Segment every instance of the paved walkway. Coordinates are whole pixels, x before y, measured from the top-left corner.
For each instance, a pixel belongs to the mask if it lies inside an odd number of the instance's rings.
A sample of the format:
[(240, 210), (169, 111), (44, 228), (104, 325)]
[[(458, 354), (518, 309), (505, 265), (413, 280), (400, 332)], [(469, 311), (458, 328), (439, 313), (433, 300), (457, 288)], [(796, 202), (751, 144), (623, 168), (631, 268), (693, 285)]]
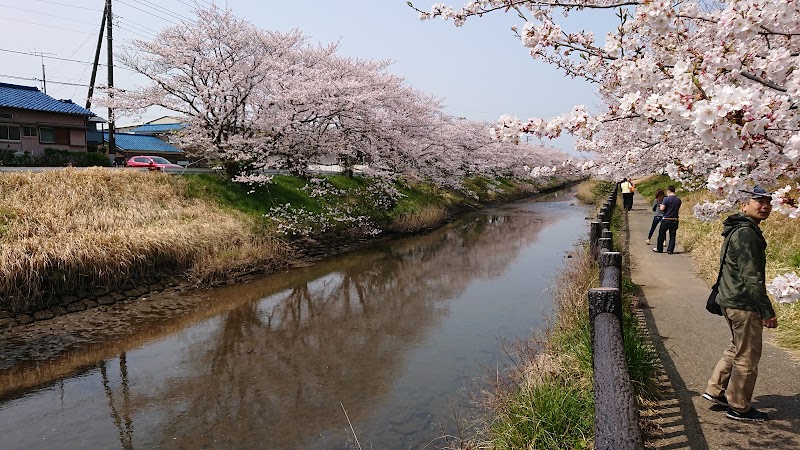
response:
[[(628, 254), (632, 280), (641, 286), (644, 306), (643, 315), (661, 357), (665, 373), (662, 381), (667, 393), (656, 407), (656, 422), (662, 430), (661, 438), (647, 447), (662, 449), (746, 449), (751, 448), (800, 449), (800, 365), (796, 356), (770, 343), (765, 342), (753, 403), (755, 407), (770, 414), (771, 421), (763, 423), (738, 422), (725, 417), (725, 409), (712, 404), (701, 397), (713, 368), (730, 340), (730, 333), (723, 318), (709, 313), (703, 308), (711, 287), (695, 272), (692, 257), (681, 247), (681, 229), (678, 230), (675, 254), (655, 253), (645, 241), (652, 220), (651, 201), (636, 193), (633, 211), (628, 212)], [(765, 341), (770, 341), (772, 332), (765, 330)]]

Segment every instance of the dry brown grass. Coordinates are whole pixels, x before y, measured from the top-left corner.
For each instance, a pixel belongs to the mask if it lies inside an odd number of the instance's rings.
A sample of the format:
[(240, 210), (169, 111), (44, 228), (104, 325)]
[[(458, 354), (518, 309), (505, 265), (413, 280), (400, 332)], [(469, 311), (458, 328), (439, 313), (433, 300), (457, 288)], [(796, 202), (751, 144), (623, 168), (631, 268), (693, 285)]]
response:
[[(722, 219), (711, 223), (703, 223), (694, 218), (691, 212), (694, 205), (706, 200), (712, 200), (713, 196), (707, 192), (696, 192), (682, 197), (682, 216), (678, 239), (693, 256), (698, 271), (711, 285), (716, 279), (719, 267), (719, 254), (723, 239), (721, 235), (722, 227)], [(773, 213), (768, 220), (762, 222), (761, 228), (768, 244), (767, 251), (767, 270), (766, 277), (768, 281), (780, 274), (799, 270), (795, 265), (800, 254), (800, 220), (790, 218), (778, 213)], [(776, 332), (776, 337), (779, 344), (791, 349), (800, 349), (800, 302), (791, 305), (776, 304), (780, 325)]]
[(236, 260), (244, 248), (247, 260), (271, 261), (286, 251), (280, 243), (255, 235), (252, 223), (247, 219), (197, 199), (189, 198), (182, 180), (165, 174), (94, 168), (84, 170), (68, 169), (37, 173), (4, 173), (0, 177), (0, 288), (1, 306), (19, 310), (30, 306), (30, 301), (44, 294), (67, 292), (87, 287), (111, 285), (133, 277), (146, 276), (160, 269), (195, 270), (201, 280), (206, 270), (197, 263), (219, 266), (224, 261)]
[(573, 253), (569, 263), (564, 265), (563, 271), (558, 277), (553, 292), (553, 298), (557, 313), (555, 317), (556, 321), (554, 328), (573, 328), (581, 321), (586, 320), (588, 316), (587, 299), (587, 293), (590, 288), (599, 286), (599, 275), (596, 264), (588, 249), (578, 246)]
[(599, 182), (596, 180), (590, 179), (580, 183), (576, 188), (576, 198), (583, 203), (588, 204), (595, 204), (596, 202), (595, 188)]
[(407, 232), (417, 231), (430, 228), (440, 224), (446, 220), (448, 214), (445, 208), (435, 205), (427, 205), (421, 209), (412, 213), (406, 213), (402, 214), (393, 221), (391, 228), (398, 231)]

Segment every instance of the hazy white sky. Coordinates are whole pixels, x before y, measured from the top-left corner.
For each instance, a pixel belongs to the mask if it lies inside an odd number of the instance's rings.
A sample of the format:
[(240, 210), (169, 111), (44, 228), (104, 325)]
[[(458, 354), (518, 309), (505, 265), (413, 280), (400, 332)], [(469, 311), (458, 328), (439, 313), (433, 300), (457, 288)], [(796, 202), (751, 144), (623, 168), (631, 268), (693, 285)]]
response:
[[(547, 118), (567, 112), (576, 104), (595, 105), (597, 101), (594, 87), (583, 81), (569, 79), (553, 68), (532, 59), (510, 30), (510, 25), (523, 23), (515, 14), (496, 13), (468, 22), (460, 29), (442, 20), (422, 22), (403, 0), (230, 0), (216, 3), (229, 6), (235, 14), (264, 29), (287, 30), (297, 28), (316, 42), (339, 42), (341, 55), (375, 59), (389, 59), (394, 61), (391, 71), (403, 77), (413, 86), (443, 99), (449, 112), (472, 119), (494, 121), (502, 114), (512, 114), (524, 119), (533, 116)], [(105, 0), (0, 0), (0, 82), (42, 87), (42, 62), (45, 67), (48, 94), (56, 98), (69, 98), (81, 105), (85, 103), (100, 23)], [(159, 30), (192, 17), (193, 0), (112, 0), (115, 23), (113, 35), (116, 48), (136, 39), (148, 40)], [(570, 19), (576, 28), (590, 28), (600, 37), (613, 27), (613, 16), (592, 14)], [(115, 86), (122, 88), (144, 82), (128, 70), (118, 66), (114, 73)], [(549, 144), (567, 150), (572, 146), (572, 139), (563, 139)], [(414, 5), (427, 10), (435, 0), (417, 0)], [(97, 83), (106, 83), (106, 68), (101, 65)], [(99, 116), (106, 117), (105, 109), (92, 107)], [(106, 63), (105, 38), (100, 61)], [(120, 118), (119, 125), (132, 122), (134, 118)], [(455, 0), (447, 3), (459, 6), (466, 0)], [(209, 5), (211, 0), (198, 0), (201, 5)], [(148, 119), (164, 114), (154, 111)]]

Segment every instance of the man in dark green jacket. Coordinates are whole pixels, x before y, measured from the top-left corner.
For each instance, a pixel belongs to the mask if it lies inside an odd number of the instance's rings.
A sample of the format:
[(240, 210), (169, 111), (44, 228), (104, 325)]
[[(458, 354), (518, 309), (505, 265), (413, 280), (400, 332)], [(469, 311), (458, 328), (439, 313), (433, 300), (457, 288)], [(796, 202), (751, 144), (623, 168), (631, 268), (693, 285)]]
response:
[(703, 398), (718, 404), (728, 406), (726, 416), (731, 419), (750, 421), (766, 421), (769, 415), (752, 407), (751, 400), (758, 373), (758, 366), (762, 351), (762, 328), (777, 328), (777, 318), (766, 290), (765, 275), (766, 257), (765, 252), (767, 244), (759, 227), (760, 222), (768, 218), (772, 210), (770, 194), (758, 185), (752, 191), (742, 191), (749, 197), (741, 204), (741, 212), (728, 217), (724, 222), (723, 235), (725, 239), (721, 253), (722, 266), (716, 301), (720, 306), (731, 330), (732, 341), (715, 367)]

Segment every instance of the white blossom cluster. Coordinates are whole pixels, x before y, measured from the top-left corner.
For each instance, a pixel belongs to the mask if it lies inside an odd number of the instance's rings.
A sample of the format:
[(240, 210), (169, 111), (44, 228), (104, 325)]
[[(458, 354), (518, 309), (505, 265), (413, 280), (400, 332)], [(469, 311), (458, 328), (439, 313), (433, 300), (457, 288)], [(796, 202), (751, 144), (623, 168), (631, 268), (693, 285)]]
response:
[(362, 215), (356, 215), (347, 208), (343, 209), (327, 206), (319, 213), (309, 211), (303, 208), (294, 208), (291, 204), (287, 203), (271, 208), (267, 217), (276, 223), (278, 232), (289, 237), (320, 235), (342, 226), (351, 231), (366, 235), (375, 236), (381, 234), (382, 230), (373, 224), (369, 217)]
[(794, 186), (788, 185), (774, 192), (772, 202), (773, 210), (785, 214), (794, 219), (800, 218), (800, 183)]
[(792, 272), (786, 274), (780, 275), (773, 279), (767, 288), (770, 295), (779, 303), (794, 303), (800, 299), (800, 278), (796, 273)]

